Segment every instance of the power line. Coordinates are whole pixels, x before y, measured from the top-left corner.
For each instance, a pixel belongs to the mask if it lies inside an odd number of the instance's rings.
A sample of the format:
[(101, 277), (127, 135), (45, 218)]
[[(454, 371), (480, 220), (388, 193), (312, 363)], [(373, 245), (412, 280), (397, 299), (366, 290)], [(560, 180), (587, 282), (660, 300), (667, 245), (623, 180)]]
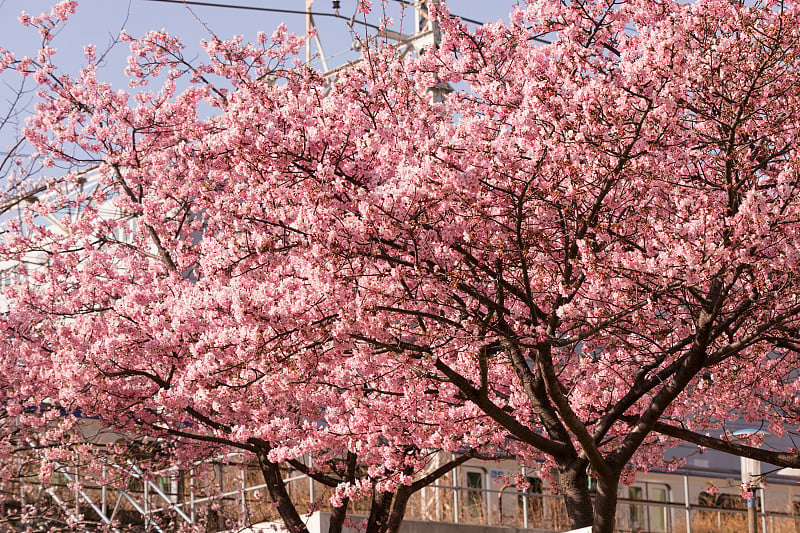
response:
[[(451, 13), (451, 16), (458, 18), (463, 21), (480, 26), (482, 26), (487, 23), (466, 17)], [(540, 37), (532, 37), (531, 40), (538, 42), (542, 44), (552, 44), (551, 41), (545, 39)], [(395, 2), (405, 6), (414, 6), (414, 3), (408, 0), (392, 0)]]
[[(460, 19), (463, 21), (470, 23), (475, 24), (480, 26), (486, 24), (484, 22), (469, 18), (458, 15), (453, 14), (452, 16)], [(414, 3), (407, 0), (392, 0), (395, 2), (401, 4), (405, 6), (414, 6)]]
[[(209, 7), (215, 7), (235, 9), (257, 11), (291, 14), (299, 14), (306, 15), (310, 13), (303, 10), (293, 10), (252, 6), (247, 6), (190, 0), (147, 0), (145, 1), (168, 3)], [(324, 16), (336, 18), (347, 18), (334, 13), (310, 12), (314, 16)]]
[(377, 30), (382, 29), (378, 26), (334, 13), (320, 12), (311, 12), (303, 10), (295, 10), (252, 6), (248, 6), (191, 0), (144, 0), (151, 2), (156, 2), (185, 5), (208, 7), (214, 7), (255, 11), (285, 14), (289, 14), (308, 15), (320, 17), (329, 17), (344, 20)]
[[(323, 17), (329, 17), (351, 21), (375, 29), (382, 29), (378, 26), (374, 25), (350, 18), (336, 13), (320, 12), (310, 12), (302, 10), (295, 10), (252, 6), (248, 6), (191, 0), (146, 0), (144, 1), (167, 3), (191, 5), (196, 6), (225, 8), (287, 14), (309, 15)], [(485, 22), (458, 15), (453, 15), (466, 22), (482, 26)], [(393, 0), (394, 2), (408, 6), (413, 6), (414, 4), (406, 0)]]
[[(301, 10), (295, 10), (254, 6), (249, 6), (192, 0), (144, 0), (151, 2), (156, 2), (173, 4), (234, 9), (274, 13), (285, 14), (310, 15), (313, 16), (334, 18), (347, 21), (352, 24), (358, 24), (376, 30), (382, 30), (385, 28), (359, 20), (354, 17), (347, 17), (337, 13), (321, 12), (312, 12)], [(482, 26), (485, 22), (457, 15), (452, 15), (466, 22)], [(548, 40), (533, 36), (532, 40), (545, 44), (552, 44)], [(415, 5), (407, 0), (392, 0), (395, 2), (409, 6)]]

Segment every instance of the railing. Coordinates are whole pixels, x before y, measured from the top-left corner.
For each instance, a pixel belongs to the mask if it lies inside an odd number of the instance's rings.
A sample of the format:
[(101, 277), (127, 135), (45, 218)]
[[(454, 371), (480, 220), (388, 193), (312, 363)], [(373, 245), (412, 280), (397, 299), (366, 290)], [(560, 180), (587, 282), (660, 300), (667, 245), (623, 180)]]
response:
[[(267, 502), (266, 491), (259, 470), (249, 465), (240, 454), (229, 454), (182, 471), (173, 468), (147, 475), (132, 464), (122, 465), (107, 464), (103, 472), (91, 474), (69, 466), (57, 465), (49, 483), (40, 482), (36, 472), (20, 467), (18, 476), (0, 486), (0, 518), (25, 513), (53, 516), (52, 510), (60, 511), (63, 520), (74, 528), (103, 526), (115, 530), (122, 524), (160, 533), (181, 525), (207, 530), (219, 530), (278, 520), (274, 507)], [(412, 520), (564, 532), (569, 526), (562, 498), (557, 495), (519, 491), (513, 486), (491, 489), (468, 488), (443, 483), (426, 487), (414, 495), (408, 504), (406, 520)], [(746, 531), (746, 509), (724, 509), (677, 502), (664, 502), (621, 499), (618, 506), (617, 525), (620, 533), (709, 533)], [(330, 511), (330, 490), (302, 475), (287, 472), (285, 481), (290, 494), (302, 511)], [(759, 511), (759, 531), (763, 533), (787, 533), (800, 530), (800, 515), (773, 511)], [(104, 477), (116, 470), (124, 472), (128, 480), (123, 486), (112, 488), (98, 483), (98, 477)], [(367, 502), (354, 502), (352, 514), (368, 514)]]

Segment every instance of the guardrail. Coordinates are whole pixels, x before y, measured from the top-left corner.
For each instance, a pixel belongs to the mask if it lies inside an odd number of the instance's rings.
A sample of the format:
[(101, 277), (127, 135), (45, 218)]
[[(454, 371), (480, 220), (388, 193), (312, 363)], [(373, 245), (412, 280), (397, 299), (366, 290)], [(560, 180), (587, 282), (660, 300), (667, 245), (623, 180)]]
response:
[[(262, 482), (260, 471), (247, 463), (242, 454), (227, 454), (182, 471), (172, 468), (147, 474), (133, 464), (121, 465), (107, 463), (100, 474), (83, 473), (74, 467), (56, 464), (50, 483), (39, 481), (37, 473), (20, 467), (19, 476), (0, 486), (0, 517), (9, 515), (8, 510), (33, 513), (45, 511), (47, 501), (75, 526), (103, 524), (115, 531), (118, 524), (140, 524), (143, 529), (163, 533), (168, 526), (182, 524), (211, 530), (278, 520), (274, 508), (266, 500), (266, 485)], [(497, 489), (471, 488), (449, 484), (437, 484), (426, 487), (414, 495), (408, 505), (406, 519), (493, 527), (563, 531), (570, 528), (561, 496), (517, 490), (515, 486), (505, 486)], [(628, 533), (705, 533), (746, 530), (746, 510), (703, 506), (689, 502), (672, 502), (620, 499), (617, 514), (618, 531)], [(301, 474), (288, 472), (284, 480), (291, 495), (301, 508), (309, 512), (330, 510), (329, 490)], [(790, 512), (764, 511), (760, 511), (760, 532), (785, 533), (797, 531), (800, 526), (800, 517)], [(112, 487), (98, 483), (97, 479), (117, 470), (128, 479), (123, 486)], [(352, 514), (369, 514), (365, 503), (353, 502)]]

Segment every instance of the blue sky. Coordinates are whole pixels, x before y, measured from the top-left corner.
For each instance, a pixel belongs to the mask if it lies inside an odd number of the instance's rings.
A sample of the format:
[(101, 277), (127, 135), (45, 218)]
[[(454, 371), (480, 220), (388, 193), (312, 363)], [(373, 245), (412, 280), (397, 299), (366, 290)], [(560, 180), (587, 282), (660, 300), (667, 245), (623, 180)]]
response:
[[(198, 41), (209, 36), (210, 30), (223, 39), (238, 35), (253, 41), (259, 31), (270, 33), (283, 21), (291, 32), (305, 34), (306, 22), (304, 14), (297, 14), (193, 5), (145, 0), (78, 0), (78, 9), (51, 44), (58, 50), (54, 60), (61, 74), (75, 75), (85, 63), (83, 49), (86, 44), (96, 44), (98, 56), (103, 53), (122, 29), (135, 38), (149, 30), (165, 29), (172, 35), (180, 37), (187, 48), (186, 57), (204, 57)], [(9, 177), (16, 175), (40, 176), (61, 174), (65, 169), (41, 169), (37, 159), (12, 159), (7, 156), (20, 137), (20, 130), (33, 107), (36, 87), (31, 79), (22, 80), (15, 72), (0, 73), (0, 183), (10, 185)], [(0, 0), (0, 48), (11, 50), (19, 57), (36, 54), (40, 43), (38, 32), (20, 25), (17, 20), (22, 10), (34, 16), (48, 10), (57, 0)], [(353, 36), (345, 20), (327, 16), (316, 16), (315, 21), (330, 69), (358, 57), (359, 53), (352, 50)], [(507, 19), (517, 0), (450, 0), (447, 5), (452, 13), (473, 20), (487, 22)], [(373, 13), (366, 22), (377, 23), (381, 12), (386, 9), (395, 22), (395, 30), (408, 34), (413, 32), (413, 9), (400, 10), (405, 0), (372, 0)], [(124, 73), (128, 51), (127, 43), (112, 47), (98, 77), (118, 88), (127, 88), (127, 79)], [(190, 1), (303, 12), (307, 0), (190, 0)], [(330, 15), (334, 13), (332, 0), (314, 0), (312, 11)], [(357, 0), (340, 0), (339, 14), (349, 18), (355, 13)], [(23, 145), (13, 153), (23, 156), (30, 155), (30, 147)], [(315, 60), (314, 67), (322, 69), (321, 61)], [(363, 34), (364, 26), (354, 25)]]
[[(83, 44), (96, 44), (99, 52), (123, 27), (132, 35), (136, 36), (150, 29), (166, 29), (169, 33), (182, 37), (193, 51), (197, 42), (208, 35), (205, 25), (223, 39), (238, 34), (253, 40), (258, 30), (270, 33), (280, 22), (285, 22), (291, 31), (305, 34), (305, 19), (303, 15), (215, 7), (193, 6), (189, 10), (185, 5), (145, 0), (80, 0), (78, 10), (56, 40), (55, 45), (58, 50), (58, 63), (65, 66), (66, 70), (77, 69), (81, 63)], [(49, 8), (51, 2), (39, 0), (0, 0), (0, 46), (19, 52), (34, 53), (39, 37), (28, 28), (22, 28), (16, 20), (21, 10), (36, 15)], [(352, 38), (345, 20), (318, 16), (316, 21), (326, 56), (334, 56), (330, 61), (331, 65), (340, 64), (354, 57), (346, 52), (351, 48)], [(451, 0), (448, 5), (453, 13), (481, 21), (505, 20), (515, 0)], [(204, 0), (210, 3), (303, 11), (305, 7), (305, 0)], [(124, 67), (125, 46), (109, 58), (108, 76), (115, 78)], [(402, 21), (406, 27), (413, 25), (410, 8), (403, 22), (398, 0), (386, 0), (386, 4), (398, 25)], [(312, 10), (316, 12), (333, 14), (332, 0), (315, 0)], [(340, 0), (340, 14), (349, 18), (355, 10), (356, 0)], [(381, 0), (373, 0), (374, 12), (381, 9)]]
[[(209, 29), (223, 39), (242, 34), (247, 40), (254, 40), (259, 31), (270, 33), (283, 21), (292, 32), (305, 34), (305, 15), (184, 4), (145, 0), (79, 0), (77, 12), (62, 29), (52, 44), (58, 50), (54, 60), (62, 73), (75, 74), (84, 63), (83, 48), (85, 44), (95, 44), (99, 56), (123, 28), (134, 37), (152, 29), (166, 29), (170, 34), (181, 37), (188, 50), (187, 57), (203, 57), (198, 41), (209, 36)], [(40, 39), (35, 30), (21, 26), (16, 19), (23, 10), (34, 16), (48, 10), (57, 0), (0, 0), (0, 47), (13, 51), (18, 56), (35, 55)], [(331, 69), (359, 56), (351, 50), (353, 38), (346, 21), (328, 16), (316, 16), (315, 21)], [(506, 20), (517, 0), (449, 0), (448, 6), (453, 14), (480, 21)], [(8, 73), (0, 78), (0, 122), (10, 109), (30, 109), (34, 87), (30, 79), (25, 83), (27, 92), (22, 105), (13, 99), (19, 91), (19, 78)], [(128, 49), (124, 43), (114, 47), (108, 55), (99, 77), (117, 87), (127, 87), (124, 71)], [(404, 0), (373, 0), (373, 14), (367, 21), (376, 23), (384, 5), (395, 21), (395, 29), (410, 34), (413, 27), (413, 9), (400, 10)], [(204, 2), (282, 10), (304, 11), (306, 0), (197, 0)], [(16, 129), (26, 113), (20, 113), (0, 130), (0, 161), (4, 152), (13, 142)], [(333, 15), (333, 0), (314, 0), (312, 11)], [(340, 0), (339, 13), (348, 18), (355, 13), (356, 0)], [(355, 25), (356, 29), (364, 30), (363, 26)], [(318, 59), (314, 66), (321, 68)]]

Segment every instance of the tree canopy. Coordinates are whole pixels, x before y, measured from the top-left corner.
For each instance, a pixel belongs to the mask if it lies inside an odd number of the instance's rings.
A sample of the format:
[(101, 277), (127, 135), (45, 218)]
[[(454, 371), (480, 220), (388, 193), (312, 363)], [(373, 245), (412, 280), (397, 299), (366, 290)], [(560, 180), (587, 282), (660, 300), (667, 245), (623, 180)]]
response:
[[(332, 80), (289, 59), (300, 43), (281, 29), (252, 43), (210, 39), (205, 63), (186, 61), (176, 38), (157, 32), (129, 40), (131, 89), (117, 90), (97, 79), (90, 49), (87, 68), (73, 79), (55, 70), (47, 46), (35, 61), (6, 55), (5, 66), (35, 77), (42, 95), (25, 134), (47, 160), (97, 166), (95, 182), (76, 172), (51, 180), (48, 192), (5, 227), (0, 254), (27, 277), (5, 291), (1, 377), (13, 384), (4, 391), (7, 412), (18, 415), (26, 402), (50, 400), (80, 408), (122, 432), (144, 432), (180, 442), (235, 444), (272, 463), (328, 452), (333, 461), (355, 452), (385, 493), (412, 485), (426, 450), (513, 451), (522, 463), (543, 460), (557, 475), (573, 524), (612, 532), (618, 485), (633, 473), (662, 463), (664, 448), (676, 438), (786, 466), (800, 466), (794, 450), (771, 452), (705, 434), (732, 419), (765, 421), (776, 435), (797, 424), (800, 211), (797, 131), (800, 126), (800, 11), (793, 2), (675, 1), (536, 1), (517, 8), (508, 24), (488, 24), (473, 31), (440, 11), (441, 45), (415, 58), (398, 58), (390, 46), (367, 47), (362, 60)], [(342, 479), (341, 495), (356, 496), (355, 486)], [(588, 492), (588, 477), (597, 478), (596, 500)], [(74, 2), (61, 2), (51, 16), (73, 8)], [(287, 509), (287, 525), (299, 527)]]

